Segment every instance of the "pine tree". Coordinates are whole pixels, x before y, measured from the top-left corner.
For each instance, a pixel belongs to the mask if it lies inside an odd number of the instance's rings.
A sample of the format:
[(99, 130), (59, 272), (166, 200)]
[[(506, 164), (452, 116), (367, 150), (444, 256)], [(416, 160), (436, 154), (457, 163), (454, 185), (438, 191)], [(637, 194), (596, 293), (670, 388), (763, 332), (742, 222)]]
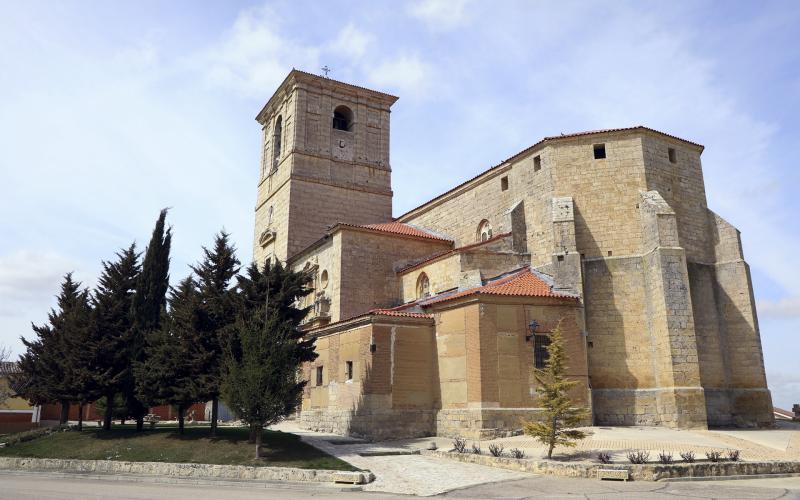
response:
[(170, 308), (161, 328), (146, 333), (145, 360), (136, 366), (135, 371), (137, 386), (137, 399), (152, 405), (170, 404), (178, 408), (179, 433), (184, 434), (184, 413), (193, 403), (197, 402), (210, 376), (202, 370), (207, 364), (208, 353), (195, 343), (196, 331), (199, 325), (200, 298), (193, 278), (190, 276), (180, 282), (177, 288), (171, 290), (169, 301)]
[[(90, 342), (94, 359), (94, 374), (98, 395), (107, 403), (103, 405), (104, 415), (104, 430), (110, 430), (113, 418), (123, 418), (128, 415), (127, 402), (120, 407), (121, 396), (130, 366), (127, 342), (133, 325), (132, 306), (135, 288), (140, 273), (139, 258), (135, 244), (117, 253), (117, 260), (113, 262), (102, 262), (103, 269), (92, 299), (93, 306)], [(120, 417), (119, 413), (126, 413)]]
[(236, 414), (250, 425), (255, 438), (257, 459), (260, 454), (263, 427), (274, 424), (293, 412), (299, 404), (305, 381), (298, 381), (297, 372), (301, 363), (315, 360), (313, 339), (304, 340), (298, 325), (310, 308), (296, 308), (297, 300), (310, 293), (311, 276), (306, 273), (297, 273), (276, 263), (259, 270), (255, 264), (250, 265), (243, 276), (238, 277), (237, 318), (225, 334), (222, 391), (226, 402)]
[(216, 436), (218, 413), (218, 406), (220, 393), (222, 348), (220, 337), (222, 333), (235, 319), (234, 291), (231, 286), (232, 280), (239, 271), (239, 261), (235, 255), (235, 248), (229, 242), (229, 235), (222, 230), (215, 238), (213, 250), (203, 247), (204, 260), (192, 268), (196, 274), (201, 302), (200, 307), (200, 323), (195, 342), (206, 354), (207, 363), (202, 367), (203, 372), (209, 375), (206, 379), (207, 383), (201, 395), (202, 400), (212, 400), (211, 425), (211, 435)]
[(171, 228), (166, 227), (165, 222), (167, 209), (163, 209), (158, 218), (143, 260), (141, 272), (138, 278), (132, 305), (133, 325), (128, 336), (127, 352), (129, 364), (126, 377), (123, 383), (123, 392), (126, 397), (128, 407), (136, 421), (137, 430), (141, 431), (143, 427), (143, 419), (148, 409), (145, 404), (136, 398), (136, 384), (133, 367), (145, 361), (145, 338), (148, 333), (161, 328), (162, 314), (166, 307), (166, 295), (169, 285), (169, 270), (171, 238)]
[(72, 274), (68, 273), (64, 278), (57, 301), (57, 309), (51, 309), (48, 318), (48, 323), (40, 326), (31, 325), (38, 338), (29, 341), (23, 337), (22, 341), (27, 350), (19, 359), (19, 374), (15, 375), (13, 383), (21, 388), (21, 394), (32, 403), (37, 404), (56, 402), (61, 403), (61, 413), (60, 420), (62, 424), (67, 422), (70, 403), (81, 399), (83, 390), (78, 370), (73, 370), (72, 363), (76, 361), (74, 350), (80, 347), (79, 339), (84, 337), (88, 325), (89, 315), (88, 292), (79, 288), (81, 284), (72, 280)]
[(548, 458), (552, 458), (552, 453), (555, 446), (560, 445), (571, 447), (576, 445), (574, 441), (585, 438), (585, 433), (572, 427), (578, 426), (587, 417), (587, 409), (580, 407), (576, 407), (571, 400), (568, 393), (571, 388), (577, 385), (578, 381), (566, 379), (566, 355), (563, 343), (560, 321), (550, 336), (550, 343), (547, 348), (548, 356), (544, 370), (536, 369), (534, 375), (538, 385), (538, 403), (544, 410), (544, 417), (542, 421), (533, 421), (525, 422), (524, 429), (525, 434), (532, 436), (548, 446)]

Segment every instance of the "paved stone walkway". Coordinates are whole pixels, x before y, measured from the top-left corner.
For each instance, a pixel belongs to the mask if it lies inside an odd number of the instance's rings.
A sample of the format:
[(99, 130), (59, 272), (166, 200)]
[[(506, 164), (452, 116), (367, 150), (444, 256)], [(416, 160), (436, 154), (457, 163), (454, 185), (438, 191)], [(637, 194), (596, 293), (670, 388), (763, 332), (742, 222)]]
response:
[(521, 473), (474, 464), (468, 464), (415, 454), (376, 456), (362, 456), (361, 453), (408, 453), (414, 451), (414, 447), (393, 443), (370, 443), (334, 435), (303, 430), (290, 421), (286, 421), (271, 428), (300, 435), (302, 440), (359, 468), (372, 471), (376, 477), (376, 481), (364, 486), (364, 491), (371, 491), (430, 496), (455, 489), (501, 481), (531, 477), (530, 474)]

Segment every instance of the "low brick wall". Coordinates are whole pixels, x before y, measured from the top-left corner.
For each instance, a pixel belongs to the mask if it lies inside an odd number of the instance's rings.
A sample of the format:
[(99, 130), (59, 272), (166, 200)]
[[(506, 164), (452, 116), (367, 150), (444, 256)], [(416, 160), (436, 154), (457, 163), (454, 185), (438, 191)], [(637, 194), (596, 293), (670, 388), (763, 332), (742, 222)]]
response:
[(0, 457), (0, 469), (35, 471), (49, 471), (112, 474), (125, 474), (187, 478), (196, 478), (272, 481), (315, 482), (347, 482), (355, 484), (365, 484), (375, 479), (371, 472), (353, 472), (282, 467), (261, 467), (205, 464), (142, 462), (91, 460), (51, 459), (8, 457)]
[(561, 462), (545, 460), (518, 459), (435, 450), (423, 450), (421, 454), (464, 462), (502, 468), (517, 471), (566, 477), (597, 478), (597, 469), (620, 469), (629, 471), (631, 479), (642, 481), (654, 481), (679, 478), (740, 476), (782, 474), (800, 474), (800, 462), (777, 461), (765, 462), (705, 462), (690, 464), (672, 464), (668, 465), (656, 464), (631, 465), (625, 464), (598, 464), (586, 462)]

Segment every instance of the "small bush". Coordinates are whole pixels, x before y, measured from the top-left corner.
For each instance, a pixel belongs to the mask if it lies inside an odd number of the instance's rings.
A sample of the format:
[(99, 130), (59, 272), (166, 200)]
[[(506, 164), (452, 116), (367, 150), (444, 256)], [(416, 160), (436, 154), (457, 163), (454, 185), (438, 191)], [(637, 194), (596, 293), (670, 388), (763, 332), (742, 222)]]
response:
[(693, 451), (688, 451), (686, 452), (681, 452), (680, 455), (684, 462), (689, 463), (693, 463), (696, 461), (695, 454)]
[(490, 444), (489, 446), (489, 450), (492, 456), (496, 457), (500, 457), (502, 456), (504, 451), (504, 447), (502, 445), (496, 444)]
[(722, 454), (721, 452), (717, 451), (710, 451), (706, 452), (707, 459), (711, 461), (712, 462), (719, 462), (721, 458)]
[(509, 452), (513, 458), (517, 459), (521, 459), (525, 458), (525, 453), (523, 450), (516, 448), (512, 448)]
[(673, 455), (664, 451), (663, 451), (658, 454), (658, 459), (661, 464), (669, 464), (673, 463)]
[(611, 463), (611, 457), (609, 453), (605, 452), (599, 452), (597, 456), (598, 460), (603, 464), (607, 464)]
[(472, 453), (478, 455), (482, 454), (481, 453), (481, 449), (480, 446), (479, 446), (474, 443), (472, 445)]
[(467, 444), (466, 440), (460, 437), (457, 437), (453, 439), (453, 447), (456, 452), (461, 453), (465, 453)]
[(728, 456), (729, 460), (736, 462), (741, 460), (740, 454), (740, 450), (729, 450), (728, 452)]
[(628, 461), (633, 464), (644, 464), (648, 462), (649, 456), (649, 452), (645, 451), (632, 451), (627, 454)]
[(68, 430), (68, 426), (58, 426), (56, 427), (44, 427), (7, 435), (2, 440), (8, 447), (42, 437), (61, 430)]

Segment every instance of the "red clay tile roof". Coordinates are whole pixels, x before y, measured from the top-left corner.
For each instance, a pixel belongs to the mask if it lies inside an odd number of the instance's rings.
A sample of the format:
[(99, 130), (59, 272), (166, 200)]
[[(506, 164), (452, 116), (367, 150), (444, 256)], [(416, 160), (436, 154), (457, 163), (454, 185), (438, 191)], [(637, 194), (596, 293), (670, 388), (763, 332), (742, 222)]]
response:
[(548, 142), (584, 136), (607, 133), (641, 130), (658, 134), (704, 149), (703, 145), (641, 125), (630, 127), (605, 129), (564, 134), (556, 136), (548, 136), (497, 164), (441, 194), (418, 206), (395, 218), (398, 221), (415, 211), (459, 189), (465, 185), (491, 172), (506, 166), (511, 161), (532, 151)]
[(421, 318), (434, 318), (431, 314), (422, 313), (418, 312), (410, 312), (401, 310), (397, 310), (400, 308), (393, 309), (373, 309), (364, 315), (372, 315), (387, 316), (398, 317)]
[(578, 300), (576, 295), (553, 291), (552, 286), (534, 272), (528, 266), (520, 270), (487, 281), (484, 285), (452, 293), (444, 293), (437, 296), (418, 301), (419, 305), (423, 307), (455, 299), (473, 295), (490, 295), (536, 297), (548, 297), (572, 300)]
[(363, 228), (370, 229), (382, 232), (433, 239), (443, 241), (452, 242), (453, 240), (447, 237), (409, 224), (398, 222), (389, 222), (387, 223), (382, 223), (358, 226)]
[(511, 235), (510, 231), (505, 233), (499, 234), (487, 240), (444, 251), (433, 255), (423, 260), (409, 265), (398, 270), (397, 273), (402, 273), (416, 269), (438, 259), (451, 255), (459, 253), (497, 241)]

